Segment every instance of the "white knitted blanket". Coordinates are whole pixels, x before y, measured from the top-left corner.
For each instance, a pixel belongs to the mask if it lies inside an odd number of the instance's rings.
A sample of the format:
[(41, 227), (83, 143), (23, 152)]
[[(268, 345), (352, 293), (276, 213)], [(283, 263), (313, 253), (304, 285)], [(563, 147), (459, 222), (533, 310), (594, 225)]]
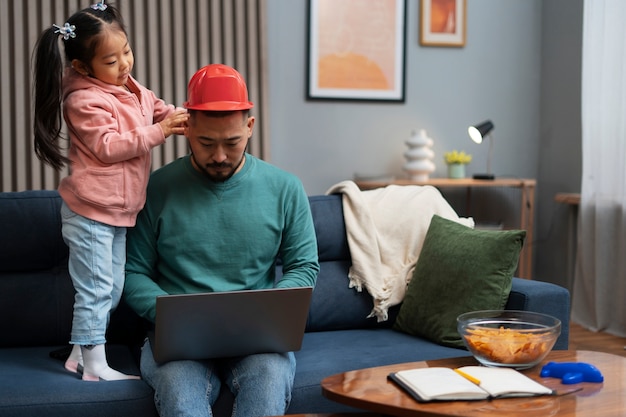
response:
[(353, 181), (343, 181), (331, 187), (325, 194), (343, 194), (342, 201), (348, 242), (352, 259), (352, 265), (349, 272), (349, 287), (361, 291), (364, 286), (373, 298), (374, 307), (368, 317), (376, 316), (379, 322), (388, 320), (388, 308), (403, 301), (407, 286), (413, 274), (431, 219), (434, 214), (474, 228), (473, 218), (460, 218), (438, 190), (431, 186), (401, 186), (391, 185), (373, 190), (361, 191)]

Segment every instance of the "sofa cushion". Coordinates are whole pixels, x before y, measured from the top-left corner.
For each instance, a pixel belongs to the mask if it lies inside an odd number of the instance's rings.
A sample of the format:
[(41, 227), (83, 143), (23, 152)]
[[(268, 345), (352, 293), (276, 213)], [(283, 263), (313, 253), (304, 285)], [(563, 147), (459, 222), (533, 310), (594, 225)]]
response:
[[(45, 416), (49, 417), (88, 416), (158, 416), (154, 405), (152, 389), (142, 380), (111, 381), (95, 383), (82, 381), (79, 376), (66, 371), (61, 360), (51, 358), (50, 353), (55, 347), (32, 347), (30, 348), (14, 348), (0, 349), (0, 403), (0, 415), (7, 417), (14, 416)], [(107, 358), (112, 367), (126, 373), (138, 375), (139, 371), (132, 355), (127, 347), (107, 344)]]
[[(353, 288), (349, 287), (348, 273), (351, 263), (350, 255), (343, 216), (342, 195), (319, 195), (309, 197), (310, 204), (317, 238), (320, 269), (314, 291), (306, 329), (308, 332), (343, 329), (356, 329), (382, 327), (391, 327), (393, 320), (397, 315), (399, 308), (390, 310), (390, 320), (379, 324), (375, 318), (369, 317), (373, 305), (371, 295), (365, 291), (360, 292)], [(276, 272), (277, 279), (281, 279), (282, 273), (280, 263)]]
[[(398, 315), (399, 307), (390, 309), (390, 320), (378, 323), (374, 317), (368, 317), (372, 307), (372, 299), (367, 291), (358, 292), (355, 288), (349, 288), (349, 280), (347, 274), (350, 264), (347, 260), (339, 261), (320, 262), (320, 270), (312, 296), (306, 328), (306, 332), (349, 329), (357, 329), (383, 327), (392, 327), (393, 319)], [(279, 269), (276, 276), (280, 277), (281, 273)]]
[(457, 331), (456, 318), (459, 314), (473, 310), (501, 309), (505, 307), (511, 288), (513, 274), (516, 268), (526, 231), (520, 230), (500, 231), (476, 230), (436, 215), (432, 219), (412, 278), (408, 286), (407, 293), (393, 328), (409, 333), (425, 337), (442, 345), (462, 347), (463, 343)]
[[(454, 348), (443, 347), (432, 342), (390, 329), (359, 329), (351, 330), (305, 333), (302, 350), (295, 352), (297, 368), (292, 395), (292, 400), (287, 412), (291, 414), (354, 412), (358, 410), (337, 403), (320, 396), (320, 381), (328, 376), (346, 371), (406, 362), (438, 359), (471, 355), (468, 351)], [(315, 398), (314, 403), (310, 398)]]

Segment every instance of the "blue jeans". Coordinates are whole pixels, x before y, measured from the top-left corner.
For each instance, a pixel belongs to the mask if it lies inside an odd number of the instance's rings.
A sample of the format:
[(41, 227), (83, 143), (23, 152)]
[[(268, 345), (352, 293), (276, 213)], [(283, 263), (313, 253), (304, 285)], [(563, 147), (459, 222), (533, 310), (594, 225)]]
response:
[(223, 383), (235, 396), (232, 417), (252, 417), (284, 414), (290, 402), (296, 364), (293, 352), (285, 353), (257, 354), (243, 357), (196, 361), (173, 361), (159, 365), (154, 360), (149, 340), (145, 342), (141, 356), (141, 371), (143, 379), (155, 390), (155, 404), (161, 417), (207, 417), (212, 416), (212, 407), (219, 395)]
[(112, 226), (88, 219), (73, 212), (63, 203), (61, 208), (62, 228), (62, 235), (69, 248), (69, 272), (76, 292), (74, 304), (72, 329), (70, 344), (93, 345), (106, 343), (105, 335), (109, 322), (111, 312), (116, 308), (120, 300), (124, 284), (126, 252), (126, 228)]

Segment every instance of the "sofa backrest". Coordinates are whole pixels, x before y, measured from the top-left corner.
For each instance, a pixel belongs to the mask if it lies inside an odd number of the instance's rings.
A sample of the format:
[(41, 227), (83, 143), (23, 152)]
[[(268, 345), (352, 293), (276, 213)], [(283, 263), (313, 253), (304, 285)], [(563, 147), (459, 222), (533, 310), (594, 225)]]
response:
[[(1, 192), (0, 195), (0, 292), (0, 347), (62, 345), (68, 343), (71, 327), (74, 293), (67, 267), (68, 250), (62, 238), (60, 216), (61, 199), (56, 191)], [(390, 309), (390, 321), (378, 324), (375, 319), (367, 317), (373, 306), (371, 297), (366, 291), (358, 292), (349, 286), (348, 272), (351, 262), (344, 221), (341, 195), (321, 195), (309, 197), (316, 231), (321, 269), (313, 296), (307, 327), (307, 331), (314, 331), (355, 328), (390, 327), (397, 310)], [(111, 318), (107, 341), (115, 343), (134, 343), (141, 340), (145, 331), (145, 324), (123, 301)]]
[[(38, 191), (8, 192), (0, 193), (0, 278), (0, 347), (35, 346), (51, 346), (68, 344), (70, 337), (74, 297), (74, 291), (67, 265), (68, 249), (62, 238), (60, 215), (61, 199), (57, 191)], [(112, 315), (107, 340), (114, 343), (134, 343), (141, 340), (145, 326), (139, 317), (122, 302)]]
[(0, 347), (14, 346), (53, 345), (68, 342), (71, 325), (73, 297), (74, 293), (67, 269), (68, 250), (61, 237), (61, 225), (59, 212), (61, 201), (57, 191), (0, 192), (0, 217), (2, 224), (0, 231), (0, 335)]
[(390, 309), (390, 318), (387, 322), (377, 323), (376, 318), (367, 318), (373, 307), (372, 298), (367, 291), (357, 292), (354, 288), (350, 288), (348, 274), (351, 263), (350, 251), (347, 238), (343, 214), (342, 195), (321, 195), (309, 197), (317, 237), (320, 267), (320, 271), (312, 298), (307, 327), (307, 331), (315, 331), (383, 327), (390, 327), (395, 319), (399, 307)]

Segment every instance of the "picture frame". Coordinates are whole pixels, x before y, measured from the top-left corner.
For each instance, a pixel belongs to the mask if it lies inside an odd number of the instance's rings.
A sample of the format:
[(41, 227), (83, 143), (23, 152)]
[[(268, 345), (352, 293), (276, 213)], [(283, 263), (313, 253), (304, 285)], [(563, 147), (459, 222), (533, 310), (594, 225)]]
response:
[(420, 0), (420, 18), (419, 43), (423, 46), (456, 47), (464, 47), (466, 42), (467, 0)]
[(406, 0), (357, 0), (347, 1), (325, 0), (308, 0), (307, 92), (307, 100), (347, 100), (404, 102), (405, 98), (406, 9)]

